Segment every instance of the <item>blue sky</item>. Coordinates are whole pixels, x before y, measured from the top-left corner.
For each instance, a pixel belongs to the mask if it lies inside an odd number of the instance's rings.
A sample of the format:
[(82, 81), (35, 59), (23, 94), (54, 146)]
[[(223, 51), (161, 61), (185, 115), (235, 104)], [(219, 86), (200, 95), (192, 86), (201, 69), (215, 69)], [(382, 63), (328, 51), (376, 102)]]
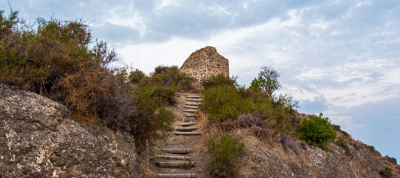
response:
[(299, 111), (308, 114), (322, 112), (331, 119), (333, 123), (338, 124), (355, 138), (375, 147), (384, 155), (395, 157), (400, 160), (400, 0), (334, 0), (330, 1), (248, 0), (122, 0), (118, 1), (100, 0), (71, 0), (67, 1), (55, 0), (0, 0), (0, 9), (10, 12), (8, 2), (14, 10), (20, 11), (20, 16), (31, 23), (38, 17), (48, 19), (52, 16), (66, 20), (83, 19), (90, 24), (94, 36), (98, 39), (107, 41), (110, 46), (116, 50), (120, 59), (119, 64), (125, 63), (149, 73), (158, 65), (181, 65), (192, 52), (206, 46), (215, 46), (220, 54), (229, 59), (231, 75), (238, 75), (240, 84), (248, 86), (263, 66), (271, 66), (281, 73), (282, 88), (277, 92), (289, 94), (301, 102)]

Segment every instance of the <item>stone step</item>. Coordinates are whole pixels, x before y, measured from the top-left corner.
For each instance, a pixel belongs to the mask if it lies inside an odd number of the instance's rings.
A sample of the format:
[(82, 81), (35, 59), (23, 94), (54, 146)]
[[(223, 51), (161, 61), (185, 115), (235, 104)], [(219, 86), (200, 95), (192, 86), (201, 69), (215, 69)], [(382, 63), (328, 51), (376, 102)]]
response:
[(190, 161), (186, 161), (184, 162), (154, 162), (155, 165), (159, 167), (166, 168), (190, 168), (195, 166), (195, 162)]
[(187, 99), (187, 101), (191, 101), (202, 102), (202, 99)]
[(197, 122), (189, 122), (185, 123), (178, 123), (179, 126), (188, 126), (197, 124)]
[(188, 174), (157, 174), (158, 177), (167, 178), (195, 178), (196, 176), (196, 174), (192, 173)]
[(196, 130), (199, 128), (197, 127), (179, 127), (175, 128), (176, 130), (181, 131), (189, 131)]
[(198, 114), (186, 114), (186, 117), (198, 117)]
[(198, 95), (188, 95), (185, 97), (190, 98), (202, 98), (202, 96)]
[(167, 155), (155, 155), (155, 157), (160, 159), (175, 160), (189, 160), (191, 159), (187, 156), (183, 156)]
[(192, 109), (184, 109), (181, 111), (186, 112), (192, 112), (193, 113), (198, 112), (198, 110)]
[(191, 148), (170, 148), (168, 149), (161, 149), (159, 150), (166, 153), (179, 154), (185, 154), (189, 153), (193, 151)]
[(192, 122), (196, 121), (196, 118), (194, 117), (185, 117), (187, 118), (182, 118), (181, 121), (184, 122)]
[(198, 109), (200, 107), (196, 106), (193, 106), (185, 105), (185, 108)]
[(196, 106), (198, 106), (202, 104), (200, 103), (185, 103), (185, 105)]
[(175, 132), (175, 135), (190, 135), (188, 136), (193, 135), (201, 135), (201, 133), (197, 132)]

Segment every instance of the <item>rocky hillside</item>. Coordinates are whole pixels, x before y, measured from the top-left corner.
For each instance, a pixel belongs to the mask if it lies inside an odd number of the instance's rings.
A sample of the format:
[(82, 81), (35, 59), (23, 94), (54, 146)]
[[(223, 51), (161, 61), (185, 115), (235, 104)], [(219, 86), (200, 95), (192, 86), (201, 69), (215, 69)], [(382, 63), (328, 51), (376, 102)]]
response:
[(135, 148), (135, 141), (133, 136), (127, 133), (115, 132), (107, 128), (95, 125), (88, 127), (82, 126), (72, 119), (69, 112), (66, 107), (49, 99), (34, 93), (21, 90), (13, 89), (4, 84), (0, 84), (0, 173), (0, 177), (139, 177), (140, 166)]
[(286, 134), (282, 134), (268, 140), (257, 138), (257, 131), (253, 128), (244, 128), (236, 130), (234, 135), (237, 135), (246, 144), (244, 153), (240, 159), (241, 174), (239, 177), (257, 178), (260, 177), (327, 177), (335, 178), (340, 177), (363, 178), (372, 177), (381, 178), (379, 171), (387, 168), (391, 168), (393, 177), (400, 177), (400, 166), (396, 164), (389, 157), (383, 157), (376, 151), (369, 151), (361, 142), (357, 141), (349, 142), (350, 155), (346, 154), (345, 149), (333, 143), (327, 145), (330, 152), (327, 152), (318, 147), (309, 146), (306, 142), (293, 139)]
[[(141, 167), (146, 167), (150, 165), (141, 165), (135, 148), (134, 139), (129, 133), (115, 132), (107, 128), (96, 125), (84, 126), (74, 121), (70, 112), (62, 105), (40, 95), (25, 91), (11, 88), (7, 85), (0, 83), (0, 131), (1, 135), (0, 146), (0, 177), (140, 177)], [(265, 129), (261, 130), (256, 126), (249, 126), (231, 130), (231, 135), (245, 143), (245, 149), (238, 159), (240, 173), (239, 177), (347, 177), (357, 178), (366, 177), (381, 177), (379, 171), (389, 167), (392, 171), (392, 177), (400, 177), (400, 166), (392, 159), (388, 157), (383, 157), (376, 151), (368, 149), (362, 142), (348, 139), (348, 152), (343, 148), (333, 143), (328, 144), (329, 153), (318, 147), (309, 146), (306, 142), (297, 140), (285, 134), (273, 134), (272, 130)], [(207, 147), (199, 142), (198, 149), (203, 153), (202, 160), (197, 162), (197, 177), (211, 177), (207, 172), (207, 157), (206, 153)], [(151, 166), (157, 172), (162, 171)], [(147, 176), (155, 176), (154, 173)], [(201, 157), (195, 155), (196, 159)]]

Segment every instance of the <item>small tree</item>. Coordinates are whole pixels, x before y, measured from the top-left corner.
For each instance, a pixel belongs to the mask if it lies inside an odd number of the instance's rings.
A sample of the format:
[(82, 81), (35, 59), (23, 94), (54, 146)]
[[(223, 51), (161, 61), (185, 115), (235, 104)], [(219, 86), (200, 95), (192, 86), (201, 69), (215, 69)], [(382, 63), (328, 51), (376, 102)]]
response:
[(333, 142), (337, 136), (336, 132), (332, 130), (331, 125), (331, 124), (328, 117), (324, 118), (322, 113), (321, 112), (319, 116), (313, 115), (310, 116), (310, 120), (304, 119), (302, 123), (298, 128), (299, 133), (299, 138), (305, 140), (311, 145), (316, 146), (314, 145), (319, 144), (324, 151), (329, 151), (327, 148), (327, 143), (329, 142)]
[(260, 68), (263, 69), (259, 72), (258, 77), (259, 78), (255, 78), (252, 82), (250, 88), (257, 90), (261, 90), (265, 91), (268, 95), (268, 97), (272, 99), (273, 97), (273, 92), (278, 89), (281, 88), (281, 85), (278, 79), (280, 76), (280, 74), (274, 69), (273, 68), (264, 66), (264, 67)]

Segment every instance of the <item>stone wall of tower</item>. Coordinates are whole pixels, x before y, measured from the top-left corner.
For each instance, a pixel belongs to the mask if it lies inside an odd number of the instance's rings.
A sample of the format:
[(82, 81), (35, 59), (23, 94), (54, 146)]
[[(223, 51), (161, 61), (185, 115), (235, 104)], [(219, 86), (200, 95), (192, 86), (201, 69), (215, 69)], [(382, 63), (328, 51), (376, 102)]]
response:
[(192, 53), (186, 60), (181, 67), (180, 70), (195, 78), (199, 81), (201, 81), (201, 79), (206, 78), (210, 76), (220, 74), (224, 74), (225, 76), (229, 76), (229, 60), (217, 53), (217, 51), (214, 47), (208, 46), (204, 48), (203, 48)]

